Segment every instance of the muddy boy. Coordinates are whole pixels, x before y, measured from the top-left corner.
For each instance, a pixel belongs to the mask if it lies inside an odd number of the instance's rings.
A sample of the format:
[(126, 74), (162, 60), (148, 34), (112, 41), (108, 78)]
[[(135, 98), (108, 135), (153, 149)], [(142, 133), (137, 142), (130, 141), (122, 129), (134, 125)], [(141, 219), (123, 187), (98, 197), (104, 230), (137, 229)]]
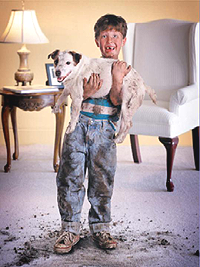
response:
[[(93, 239), (100, 248), (109, 249), (116, 248), (117, 244), (116, 240), (110, 235), (109, 224), (111, 221), (111, 199), (113, 191), (114, 179), (116, 168), (116, 145), (114, 141), (115, 129), (115, 125), (119, 117), (121, 98), (121, 91), (124, 76), (131, 70), (124, 61), (117, 61), (113, 64), (112, 75), (112, 87), (109, 94), (105, 97), (96, 99), (89, 98), (102, 87), (103, 80), (96, 74), (92, 74), (89, 80), (84, 79), (84, 98), (78, 122), (74, 131), (69, 134), (65, 134), (59, 170), (57, 174), (57, 195), (59, 211), (61, 216), (62, 231), (54, 246), (55, 252), (63, 254), (69, 252), (72, 248), (80, 239), (81, 212), (86, 190), (83, 184), (84, 183), (86, 170), (88, 171), (88, 182), (87, 195), (91, 206), (88, 217), (90, 229)], [(102, 58), (109, 58), (118, 59), (119, 54), (126, 41), (127, 26), (126, 22), (122, 17), (110, 14), (107, 14), (98, 19), (94, 27), (96, 45), (100, 50)]]

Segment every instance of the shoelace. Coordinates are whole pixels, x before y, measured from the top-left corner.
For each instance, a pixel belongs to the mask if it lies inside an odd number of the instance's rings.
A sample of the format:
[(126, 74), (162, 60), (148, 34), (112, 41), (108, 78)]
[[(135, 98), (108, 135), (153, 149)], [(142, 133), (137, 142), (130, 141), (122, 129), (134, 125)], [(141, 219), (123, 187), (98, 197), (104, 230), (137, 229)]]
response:
[(64, 232), (59, 238), (57, 241), (57, 243), (60, 243), (62, 240), (64, 243), (64, 239), (68, 238), (69, 241), (73, 242), (74, 236), (74, 234), (69, 232)]
[(100, 232), (96, 235), (102, 237), (102, 239), (107, 240), (105, 239), (110, 239), (111, 240), (112, 239), (110, 235), (111, 234), (104, 231)]
[(73, 233), (67, 232), (65, 236), (64, 237), (69, 239), (69, 241), (73, 242), (74, 236), (74, 234)]

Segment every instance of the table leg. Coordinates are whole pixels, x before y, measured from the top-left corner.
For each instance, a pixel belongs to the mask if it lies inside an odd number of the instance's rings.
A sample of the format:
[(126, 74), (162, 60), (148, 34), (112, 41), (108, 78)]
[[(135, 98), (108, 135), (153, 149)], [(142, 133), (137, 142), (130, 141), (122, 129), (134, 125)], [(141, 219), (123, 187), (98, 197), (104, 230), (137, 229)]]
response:
[(59, 162), (61, 154), (61, 142), (63, 129), (65, 116), (65, 105), (63, 105), (61, 109), (61, 113), (57, 113), (55, 114), (56, 118), (56, 130), (55, 141), (54, 152), (53, 165), (55, 172), (57, 172), (59, 167)]
[(13, 158), (14, 160), (18, 159), (19, 155), (19, 149), (18, 138), (17, 127), (16, 112), (17, 108), (15, 107), (14, 106), (11, 110), (11, 119), (13, 128), (14, 138), (15, 150), (13, 154)]
[(9, 128), (9, 119), (10, 107), (8, 106), (3, 106), (2, 111), (2, 122), (4, 137), (6, 145), (7, 153), (7, 163), (4, 167), (4, 171), (6, 172), (10, 171), (11, 167), (11, 152), (10, 145)]

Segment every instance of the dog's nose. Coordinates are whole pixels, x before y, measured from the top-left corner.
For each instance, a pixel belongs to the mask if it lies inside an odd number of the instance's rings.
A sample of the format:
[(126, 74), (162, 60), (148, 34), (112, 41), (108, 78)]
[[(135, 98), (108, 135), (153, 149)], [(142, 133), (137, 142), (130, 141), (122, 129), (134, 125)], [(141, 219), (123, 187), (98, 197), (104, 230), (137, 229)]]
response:
[(60, 77), (61, 73), (60, 69), (59, 71), (58, 69), (55, 73), (57, 77)]

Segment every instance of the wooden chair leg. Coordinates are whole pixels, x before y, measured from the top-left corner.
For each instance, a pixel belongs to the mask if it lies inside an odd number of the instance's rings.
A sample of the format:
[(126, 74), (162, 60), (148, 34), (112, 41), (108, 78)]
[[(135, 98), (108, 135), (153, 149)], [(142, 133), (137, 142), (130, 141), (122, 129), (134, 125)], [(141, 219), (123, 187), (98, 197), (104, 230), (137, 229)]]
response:
[(179, 139), (177, 138), (179, 137), (171, 138), (167, 138), (159, 137), (159, 141), (165, 146), (167, 153), (167, 181), (166, 183), (167, 191), (172, 192), (174, 191), (174, 185), (172, 181), (171, 182), (171, 177), (173, 164), (176, 148), (178, 144)]
[(192, 130), (193, 144), (194, 159), (196, 170), (200, 171), (199, 170), (199, 127), (197, 127)]
[(131, 149), (132, 151), (133, 159), (135, 163), (140, 163), (142, 162), (141, 157), (140, 151), (139, 144), (138, 136), (136, 135), (132, 135), (130, 134)]

